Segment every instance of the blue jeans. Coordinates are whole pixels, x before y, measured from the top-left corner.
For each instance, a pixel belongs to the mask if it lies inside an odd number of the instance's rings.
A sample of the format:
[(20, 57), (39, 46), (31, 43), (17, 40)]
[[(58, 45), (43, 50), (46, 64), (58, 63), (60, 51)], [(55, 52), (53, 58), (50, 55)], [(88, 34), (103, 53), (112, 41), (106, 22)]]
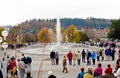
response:
[(69, 65), (72, 65), (72, 60), (69, 60)]

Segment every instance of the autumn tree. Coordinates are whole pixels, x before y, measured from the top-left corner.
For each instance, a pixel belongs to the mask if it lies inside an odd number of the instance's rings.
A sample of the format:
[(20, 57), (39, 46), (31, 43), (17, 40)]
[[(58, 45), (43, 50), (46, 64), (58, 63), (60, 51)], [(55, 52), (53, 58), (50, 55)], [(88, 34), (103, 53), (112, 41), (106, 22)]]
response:
[(68, 38), (68, 42), (79, 42), (80, 41), (80, 37), (79, 32), (75, 26), (74, 25), (70, 25), (66, 30), (66, 34)]
[(3, 30), (4, 32), (4, 28), (2, 27), (0, 27), (0, 37), (2, 37), (3, 39), (2, 32)]
[(33, 43), (35, 39), (34, 35), (28, 32), (25, 34), (25, 40), (29, 45), (32, 41)]
[(4, 28), (2, 27), (0, 27), (0, 37), (2, 37), (2, 31), (4, 31)]
[(50, 31), (49, 32), (48, 28), (44, 27), (38, 32), (38, 42), (43, 43), (47, 43), (51, 42)]

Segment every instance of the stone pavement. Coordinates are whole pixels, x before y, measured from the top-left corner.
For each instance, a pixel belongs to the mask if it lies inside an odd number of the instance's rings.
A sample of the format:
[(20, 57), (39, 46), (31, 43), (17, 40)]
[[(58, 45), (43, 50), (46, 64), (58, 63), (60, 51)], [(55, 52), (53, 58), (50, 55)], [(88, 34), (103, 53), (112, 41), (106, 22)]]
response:
[[(47, 74), (49, 70), (52, 70), (55, 76), (56, 74), (57, 78), (76, 78), (78, 73), (79, 73), (81, 67), (84, 67), (85, 68), (85, 72), (89, 66), (90, 67), (95, 68), (96, 67), (98, 62), (96, 62), (96, 65), (93, 65), (87, 66), (86, 63), (81, 63), (81, 65), (71, 66), (68, 65), (67, 67), (68, 69), (68, 73), (62, 73), (62, 58), (64, 54), (60, 54), (60, 60), (58, 61), (60, 61), (59, 65), (52, 66), (51, 63), (50, 59), (49, 58), (49, 54), (45, 54), (43, 61), (42, 72), (41, 76), (43, 76), (40, 78), (46, 78), (48, 77), (48, 74)], [(33, 59), (32, 63), (31, 67), (32, 65), (32, 74), (33, 78), (39, 78), (41, 77), (38, 77), (39, 69), (40, 69), (40, 65), (42, 60), (41, 61), (42, 57), (43, 59), (42, 54), (31, 54), (25, 53), (25, 56), (29, 56), (32, 57), (32, 61)], [(107, 64), (111, 64), (112, 68), (114, 68), (115, 62), (116, 61), (100, 61), (102, 64), (103, 69), (105, 69)], [(13, 56), (14, 52), (14, 50), (7, 50), (7, 54), (10, 54), (8, 55)], [(21, 54), (23, 53), (17, 52), (17, 58), (21, 58)], [(2, 57), (2, 52), (0, 52), (0, 57)], [(117, 60), (117, 55), (116, 58)], [(26, 47), (25, 49), (27, 49)], [(29, 49), (28, 51), (30, 51)]]

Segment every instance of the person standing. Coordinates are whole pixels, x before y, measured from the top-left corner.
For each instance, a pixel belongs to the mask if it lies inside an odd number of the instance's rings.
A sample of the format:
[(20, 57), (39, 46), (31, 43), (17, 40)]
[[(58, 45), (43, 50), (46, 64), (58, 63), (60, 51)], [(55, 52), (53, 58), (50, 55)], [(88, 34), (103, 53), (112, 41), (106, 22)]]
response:
[(63, 58), (63, 71), (61, 72), (65, 73), (63, 72), (68, 73), (67, 64), (67, 60), (65, 55)]
[(26, 67), (27, 71), (26, 76), (26, 78), (32, 78), (31, 75), (31, 68), (32, 58), (28, 56), (26, 58), (26, 64), (27, 62)]
[(55, 53), (56, 65), (59, 65), (59, 56), (58, 52)]
[(91, 65), (91, 52), (87, 50), (87, 65)]
[(22, 56), (21, 61), (23, 61), (26, 65), (26, 58), (24, 54), (22, 54)]
[(104, 53), (105, 55), (104, 49), (102, 49), (102, 60), (104, 60)]
[(114, 72), (114, 75), (116, 78), (120, 78), (120, 68), (119, 67), (117, 71), (116, 72), (115, 74)]
[(95, 67), (94, 73), (94, 77), (101, 76), (102, 76), (102, 71), (103, 71), (101, 67), (103, 65), (100, 63), (98, 63), (98, 67), (96, 69)]
[(115, 52), (116, 52), (114, 47), (111, 51), (111, 55), (113, 62), (115, 58)]
[(84, 74), (85, 74), (84, 69), (84, 68), (79, 69), (81, 70), (80, 74), (79, 72), (77, 78), (83, 78)]
[(77, 64), (80, 65), (81, 57), (80, 51), (78, 51), (77, 56)]
[(96, 52), (97, 56), (97, 61), (99, 61), (100, 55), (100, 51), (99, 48)]
[(11, 75), (13, 78), (17, 76), (17, 67), (14, 55), (11, 59), (10, 64)]
[(67, 55), (69, 63), (69, 65), (72, 65), (72, 59), (73, 55), (71, 51), (67, 54)]
[(21, 62), (19, 58), (18, 60), (18, 66), (19, 74), (19, 78), (24, 78), (25, 72), (25, 64), (22, 60)]
[(95, 65), (96, 55), (97, 54), (93, 51), (94, 52), (90, 55), (92, 55), (92, 59), (93, 65)]
[(85, 63), (85, 57), (86, 53), (84, 49), (83, 48), (82, 55), (82, 62)]
[(51, 65), (55, 65), (55, 52), (53, 51), (51, 52), (50, 52), (51, 64)]
[(120, 69), (120, 54), (119, 57), (116, 62), (115, 73), (118, 69), (119, 67)]
[(77, 55), (74, 51), (73, 54), (73, 59), (72, 57), (73, 61), (73, 64), (75, 67), (76, 63)]
[(110, 64), (108, 64), (107, 67), (104, 72), (106, 74), (112, 74), (112, 69)]
[(85, 73), (83, 78), (94, 78), (93, 75), (93, 69), (92, 68), (88, 68), (88, 70), (86, 74)]

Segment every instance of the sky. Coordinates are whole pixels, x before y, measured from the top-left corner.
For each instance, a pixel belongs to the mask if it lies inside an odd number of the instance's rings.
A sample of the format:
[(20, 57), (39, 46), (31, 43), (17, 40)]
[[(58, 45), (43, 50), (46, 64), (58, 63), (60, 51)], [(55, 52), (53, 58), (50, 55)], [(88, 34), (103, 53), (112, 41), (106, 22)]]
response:
[(102, 18), (111, 19), (119, 19), (120, 17), (120, 0), (0, 0), (0, 26), (3, 25), (16, 25), (27, 20), (34, 19), (45, 19), (62, 18), (81, 18), (86, 19), (88, 17)]

